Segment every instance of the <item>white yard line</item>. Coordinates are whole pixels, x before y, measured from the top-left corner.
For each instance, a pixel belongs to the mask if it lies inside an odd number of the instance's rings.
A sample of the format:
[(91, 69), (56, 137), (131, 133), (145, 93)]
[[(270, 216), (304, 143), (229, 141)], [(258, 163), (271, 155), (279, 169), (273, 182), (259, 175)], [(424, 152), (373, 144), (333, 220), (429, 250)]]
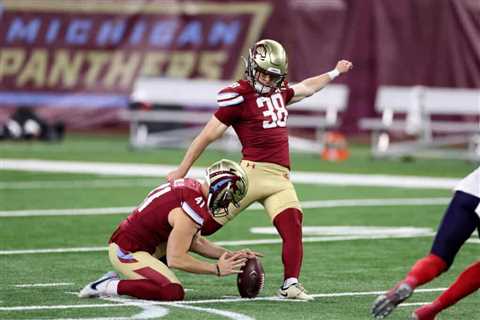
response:
[[(201, 304), (224, 303), (238, 302), (247, 303), (259, 301), (297, 302), (295, 300), (283, 299), (273, 296), (269, 296), (267, 297), (259, 297), (252, 299), (239, 298), (217, 299), (193, 300), (170, 302), (165, 302), (149, 301), (125, 298), (108, 298), (108, 301), (113, 301), (118, 302), (121, 304), (112, 303), (104, 304), (60, 305), (51, 305), (43, 306), (39, 305), (35, 306), (24, 306), (0, 307), (0, 311), (19, 311), (42, 310), (67, 309), (100, 308), (136, 306), (140, 307), (145, 306), (166, 306), (189, 305)], [(322, 293), (312, 294), (313, 297), (318, 298), (352, 297), (361, 296), (373, 296), (385, 293), (385, 291), (370, 291), (366, 292), (351, 292), (329, 293)], [(439, 292), (446, 290), (446, 288), (433, 288), (431, 289), (419, 289), (415, 290), (416, 293)]]
[(0, 190), (44, 189), (61, 189), (84, 188), (107, 188), (130, 187), (153, 187), (163, 182), (164, 181), (158, 178), (146, 179), (137, 179), (134, 178), (130, 179), (105, 179), (83, 180), (74, 180), (66, 181), (62, 180), (54, 181), (43, 181), (39, 180), (33, 181), (18, 181), (0, 182)]
[[(41, 249), (13, 250), (0, 250), (0, 255), (8, 255), (31, 254), (67, 253), (90, 252), (107, 251), (109, 247), (80, 247), (76, 248), (63, 248)], [(359, 236), (342, 236), (320, 237), (303, 237), (303, 243), (316, 242), (322, 242), (345, 241), (351, 240), (374, 239), (408, 238), (415, 237), (431, 237), (433, 233), (429, 235), (427, 234), (414, 236), (410, 235), (382, 236), (371, 236), (367, 235)], [(274, 238), (272, 239), (246, 240), (222, 241), (215, 242), (215, 244), (223, 246), (233, 246), (256, 245), (279, 244), (283, 241), (279, 238)]]
[(406, 307), (417, 306), (421, 306), (431, 303), (429, 302), (418, 302), (414, 303), (403, 303), (397, 306), (400, 307)]
[[(391, 239), (412, 238), (431, 237), (435, 234), (432, 232), (431, 234), (411, 235), (372, 236), (341, 236), (319, 237), (303, 237), (303, 243), (320, 242), (349, 241), (354, 240), (374, 240)], [(107, 251), (108, 247), (78, 247), (74, 248), (62, 248), (40, 249), (9, 250), (0, 250), (0, 255), (11, 255), (34, 254), (66, 253), (93, 252)], [(279, 244), (282, 242), (280, 238), (275, 238), (273, 239), (245, 240), (221, 241), (215, 242), (216, 244), (224, 246), (264, 245), (273, 244)], [(466, 243), (479, 244), (480, 240), (471, 238)]]
[(51, 310), (74, 309), (97, 308), (106, 308), (124, 306), (128, 305), (121, 305), (113, 303), (108, 304), (86, 304), (64, 305), (40, 305), (34, 306), (30, 305), (24, 306), (4, 307), (0, 307), (0, 311), (22, 311), (43, 310)]
[(0, 217), (22, 217), (45, 216), (70, 216), (93, 215), (109, 215), (118, 214), (131, 213), (134, 208), (132, 207), (112, 207), (110, 208), (82, 208), (60, 209), (42, 209), (20, 210), (10, 210), (0, 211)]
[(62, 248), (40, 249), (36, 249), (14, 250), (4, 250), (0, 251), (0, 255), (5, 255), (26, 254), (31, 254), (54, 253), (67, 253), (90, 252), (105, 251), (109, 248), (105, 247), (78, 247), (76, 248)]
[[(345, 207), (372, 206), (409, 206), (432, 205), (447, 205), (451, 198), (439, 197), (437, 198), (404, 198), (382, 199), (350, 199), (328, 200), (302, 201), (301, 205), (303, 209), (322, 208)], [(20, 210), (8, 210), (0, 211), (0, 217), (19, 217), (42, 216), (69, 216), (92, 215), (106, 215), (131, 213), (134, 207), (114, 207), (112, 208), (82, 208), (60, 209), (42, 209)], [(264, 208), (256, 202), (246, 210), (261, 210)]]
[[(253, 299), (237, 298), (217, 299), (194, 300), (190, 301), (183, 301), (173, 302), (176, 304), (200, 304), (219, 303), (242, 302), (269, 301), (292, 302), (298, 302), (298, 300), (292, 300), (280, 298), (276, 296), (271, 296), (267, 297), (258, 297)], [(379, 295), (385, 293), (385, 291), (371, 291), (367, 292), (353, 292), (331, 293), (325, 293), (312, 294), (310, 295), (316, 298), (326, 298), (345, 297), (349, 297)], [(415, 292), (418, 293), (437, 292), (446, 290), (446, 288), (434, 288), (432, 289), (416, 289)]]
[(377, 199), (350, 199), (328, 200), (306, 201), (301, 202), (301, 206), (305, 209), (314, 208), (322, 208), (345, 207), (355, 207), (360, 206), (364, 207), (385, 206), (402, 206), (443, 205), (448, 204), (451, 198), (445, 197), (436, 197), (434, 198), (395, 198), (387, 199), (383, 198)]
[(220, 315), (229, 319), (236, 320), (253, 320), (255, 319), (242, 314), (230, 311), (226, 311), (217, 309), (201, 307), (193, 306), (186, 304), (174, 302), (161, 302), (142, 300), (129, 298), (115, 297), (108, 298), (102, 298), (102, 300), (121, 303), (121, 304), (132, 305), (138, 302), (142, 302), (146, 304), (139, 307), (146, 308), (144, 307), (150, 308), (153, 306), (159, 306), (157, 305), (173, 307), (198, 311), (202, 312), (206, 312), (212, 314)]
[[(0, 159), (0, 170), (36, 171), (43, 172), (78, 173), (86, 174), (109, 175), (145, 177), (165, 177), (167, 173), (175, 169), (175, 166), (164, 165), (139, 164), (96, 162), (62, 161), (43, 160), (29, 159), (31, 160), (19, 159)], [(445, 189), (451, 189), (459, 182), (460, 178), (449, 178), (406, 176), (384, 175), (350, 174), (342, 174), (311, 172), (293, 171), (290, 177), (294, 183), (300, 183), (322, 185), (365, 186), (412, 188)], [(190, 170), (190, 176), (200, 178), (204, 176), (204, 169), (196, 167)]]
[(204, 312), (211, 314), (219, 315), (233, 320), (254, 320), (256, 319), (239, 313), (230, 311), (214, 309), (212, 308), (200, 307), (192, 306), (184, 304), (183, 305), (177, 304), (175, 305), (171, 305), (178, 308), (197, 311)]
[(41, 287), (50, 287), (67, 286), (74, 285), (74, 283), (67, 283), (63, 282), (65, 283), (45, 283), (27, 284), (22, 284), (12, 285), (15, 287), (20, 288), (24, 288)]
[[(430, 237), (434, 235), (434, 233), (429, 234), (409, 235), (364, 235), (342, 236), (332, 236), (310, 237), (304, 237), (303, 240), (304, 243), (317, 242), (330, 242), (339, 241), (362, 240), (376, 240), (398, 238), (426, 237)], [(246, 240), (222, 241), (214, 242), (221, 246), (240, 246), (257, 245), (274, 244), (278, 244), (282, 243), (281, 238), (277, 238), (273, 239)]]

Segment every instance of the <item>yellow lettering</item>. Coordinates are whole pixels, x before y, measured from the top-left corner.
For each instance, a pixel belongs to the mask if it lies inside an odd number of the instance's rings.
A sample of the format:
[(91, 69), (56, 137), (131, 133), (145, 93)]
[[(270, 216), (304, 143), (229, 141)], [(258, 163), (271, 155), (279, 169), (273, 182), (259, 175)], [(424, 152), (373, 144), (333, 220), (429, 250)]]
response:
[(104, 79), (104, 83), (107, 88), (114, 86), (118, 80), (121, 86), (127, 89), (131, 84), (137, 72), (141, 59), (140, 53), (131, 53), (128, 59), (126, 56), (127, 54), (123, 52), (116, 52), (111, 60), (111, 63), (107, 73)]
[(187, 78), (192, 75), (194, 67), (195, 61), (195, 56), (194, 52), (178, 52), (172, 54), (168, 68), (166, 71), (166, 76), (171, 77)]
[(109, 60), (110, 56), (108, 53), (91, 51), (87, 53), (86, 58), (88, 62), (89, 66), (87, 71), (85, 75), (85, 86), (90, 87), (96, 86), (99, 79), (99, 75), (102, 70)]
[(15, 49), (6, 49), (0, 50), (0, 82), (2, 81), (3, 77), (17, 74), (17, 73), (24, 61), (25, 57), (25, 51), (22, 49)]
[(17, 79), (17, 86), (23, 86), (27, 83), (32, 82), (35, 87), (40, 87), (44, 85), (45, 81), (47, 66), (47, 51), (44, 49), (37, 49), (32, 51), (32, 53), (30, 57)]
[(167, 58), (167, 57), (166, 53), (160, 52), (152, 52), (146, 54), (143, 63), (142, 67), (141, 74), (145, 76), (160, 76), (162, 73), (162, 68), (166, 62)]
[[(59, 86), (63, 85), (63, 87), (70, 88), (74, 86), (78, 83), (79, 75), (81, 69), (84, 56), (83, 52), (75, 52), (74, 54), (70, 55), (68, 50), (60, 49), (55, 54), (53, 64), (50, 71), (48, 79), (48, 84), (50, 87)], [(63, 83), (59, 83), (62, 78)]]
[(217, 79), (221, 78), (224, 64), (227, 60), (227, 56), (226, 52), (206, 52), (201, 54), (199, 61), (198, 71), (200, 75), (206, 78), (211, 79)]

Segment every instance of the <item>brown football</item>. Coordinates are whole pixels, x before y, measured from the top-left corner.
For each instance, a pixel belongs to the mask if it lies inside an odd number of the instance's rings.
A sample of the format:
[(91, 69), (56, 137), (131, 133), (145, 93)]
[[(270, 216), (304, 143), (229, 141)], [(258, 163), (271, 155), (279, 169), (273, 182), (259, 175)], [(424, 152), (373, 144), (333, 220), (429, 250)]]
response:
[(264, 272), (263, 267), (259, 259), (255, 258), (250, 258), (252, 259), (248, 259), (245, 265), (241, 270), (244, 272), (238, 274), (237, 279), (237, 286), (241, 297), (248, 298), (255, 298), (260, 292), (263, 289), (265, 276)]

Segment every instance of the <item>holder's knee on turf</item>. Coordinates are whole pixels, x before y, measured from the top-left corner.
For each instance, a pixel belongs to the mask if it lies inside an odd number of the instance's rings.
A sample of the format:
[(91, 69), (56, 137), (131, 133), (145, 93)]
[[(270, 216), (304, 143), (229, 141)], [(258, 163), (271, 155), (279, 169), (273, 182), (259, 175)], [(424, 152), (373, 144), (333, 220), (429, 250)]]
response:
[(121, 295), (127, 295), (142, 299), (150, 300), (165, 301), (173, 301), (184, 300), (185, 294), (183, 287), (177, 283), (170, 283), (166, 285), (162, 286), (159, 285), (153, 281), (148, 279), (142, 279), (138, 280), (123, 280), (119, 283), (118, 292)]

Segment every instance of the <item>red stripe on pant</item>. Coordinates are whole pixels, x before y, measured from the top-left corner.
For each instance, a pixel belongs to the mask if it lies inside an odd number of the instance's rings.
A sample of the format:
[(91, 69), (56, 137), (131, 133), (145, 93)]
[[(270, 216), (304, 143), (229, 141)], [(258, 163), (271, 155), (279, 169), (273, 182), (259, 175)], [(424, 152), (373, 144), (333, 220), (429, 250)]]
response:
[(185, 295), (183, 287), (179, 284), (170, 282), (164, 275), (149, 267), (138, 269), (134, 271), (147, 279), (131, 280), (121, 280), (118, 285), (118, 294), (123, 295), (127, 295), (141, 299), (165, 301), (183, 300)]

